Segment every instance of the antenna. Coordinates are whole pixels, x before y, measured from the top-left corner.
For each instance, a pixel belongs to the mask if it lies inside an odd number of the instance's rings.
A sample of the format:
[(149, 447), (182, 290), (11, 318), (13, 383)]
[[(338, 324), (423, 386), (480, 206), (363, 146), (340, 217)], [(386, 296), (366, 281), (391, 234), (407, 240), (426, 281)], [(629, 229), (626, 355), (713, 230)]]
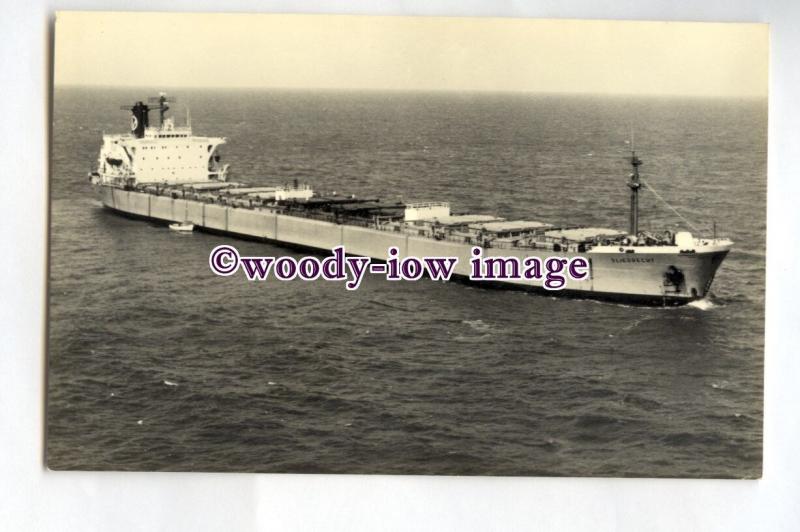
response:
[(189, 107), (187, 105), (186, 112), (186, 119), (187, 127), (190, 128), (191, 128), (191, 116)]
[(160, 126), (163, 126), (164, 122), (164, 116), (166, 112), (171, 107), (167, 104), (177, 102), (176, 98), (172, 97), (167, 97), (166, 92), (160, 92), (159, 96), (149, 97), (148, 99), (148, 103), (155, 104), (157, 103), (160, 116)]

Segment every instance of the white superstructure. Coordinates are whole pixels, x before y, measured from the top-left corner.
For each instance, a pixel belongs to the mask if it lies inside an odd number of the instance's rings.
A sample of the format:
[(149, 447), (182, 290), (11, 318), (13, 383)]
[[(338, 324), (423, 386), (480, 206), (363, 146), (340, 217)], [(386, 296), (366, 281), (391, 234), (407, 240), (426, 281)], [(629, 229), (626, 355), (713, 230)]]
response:
[[(171, 101), (163, 94), (153, 99), (159, 106), (153, 109), (142, 102), (123, 108), (131, 111), (131, 134), (103, 135), (103, 142), (92, 179), (100, 183), (131, 187), (142, 184), (162, 184), (166, 185), (226, 180), (228, 165), (220, 163), (218, 147), (226, 142), (226, 138), (193, 136), (190, 123), (181, 127), (176, 126), (173, 118), (165, 118), (164, 113), (168, 108), (167, 103)], [(160, 124), (156, 127), (149, 126), (149, 113), (152, 109), (160, 112)]]

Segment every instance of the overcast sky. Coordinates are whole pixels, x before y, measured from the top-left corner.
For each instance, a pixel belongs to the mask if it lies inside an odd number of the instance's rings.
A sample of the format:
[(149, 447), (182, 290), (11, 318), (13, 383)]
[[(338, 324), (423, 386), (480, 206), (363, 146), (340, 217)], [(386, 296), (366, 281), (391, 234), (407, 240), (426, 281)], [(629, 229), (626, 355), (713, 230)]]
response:
[(54, 76), (56, 85), (87, 85), (169, 87), (235, 87), (517, 91), (563, 93), (650, 94), (738, 97), (766, 97), (768, 81), (768, 25), (699, 23), (462, 18), (378, 17), (295, 15), (122, 13), (62, 12), (57, 15)]

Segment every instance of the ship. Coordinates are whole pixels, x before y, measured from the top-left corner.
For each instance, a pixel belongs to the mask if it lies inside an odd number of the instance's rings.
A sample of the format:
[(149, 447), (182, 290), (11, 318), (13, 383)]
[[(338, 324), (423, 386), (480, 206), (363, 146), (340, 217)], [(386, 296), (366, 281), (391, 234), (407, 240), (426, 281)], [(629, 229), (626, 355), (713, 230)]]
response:
[[(122, 215), (246, 239), (324, 252), (342, 245), (348, 254), (386, 261), (388, 248), (397, 247), (399, 257), (457, 257), (454, 278), (468, 279), (472, 248), (479, 247), (485, 257), (519, 258), (584, 257), (590, 274), (581, 280), (570, 280), (562, 290), (547, 290), (540, 279), (499, 279), (487, 284), (563, 296), (660, 306), (680, 305), (708, 297), (716, 273), (734, 243), (728, 238), (698, 237), (687, 231), (641, 231), (639, 225), (639, 193), (646, 185), (638, 173), (642, 162), (632, 145), (629, 160), (631, 171), (626, 183), (630, 196), (630, 213), (627, 230), (504, 218), (489, 214), (455, 213), (447, 201), (387, 202), (375, 197), (317, 193), (307, 184), (296, 181), (259, 187), (229, 180), (229, 165), (223, 163), (218, 150), (228, 139), (193, 135), (189, 113), (183, 126), (177, 126), (173, 116), (165, 116), (174, 100), (163, 93), (121, 108), (130, 112), (130, 133), (104, 134), (96, 166), (88, 175), (104, 207)], [(158, 125), (149, 125), (151, 112), (158, 112)]]

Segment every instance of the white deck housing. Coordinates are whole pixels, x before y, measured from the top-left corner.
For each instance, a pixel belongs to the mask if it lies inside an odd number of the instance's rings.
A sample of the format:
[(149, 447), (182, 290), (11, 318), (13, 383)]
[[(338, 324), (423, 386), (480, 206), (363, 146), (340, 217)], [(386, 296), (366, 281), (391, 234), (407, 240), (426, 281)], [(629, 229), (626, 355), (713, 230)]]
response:
[(447, 202), (426, 202), (424, 203), (409, 203), (405, 205), (405, 216), (404, 218), (405, 222), (423, 220), (431, 220), (439, 218), (450, 217), (450, 204)]

